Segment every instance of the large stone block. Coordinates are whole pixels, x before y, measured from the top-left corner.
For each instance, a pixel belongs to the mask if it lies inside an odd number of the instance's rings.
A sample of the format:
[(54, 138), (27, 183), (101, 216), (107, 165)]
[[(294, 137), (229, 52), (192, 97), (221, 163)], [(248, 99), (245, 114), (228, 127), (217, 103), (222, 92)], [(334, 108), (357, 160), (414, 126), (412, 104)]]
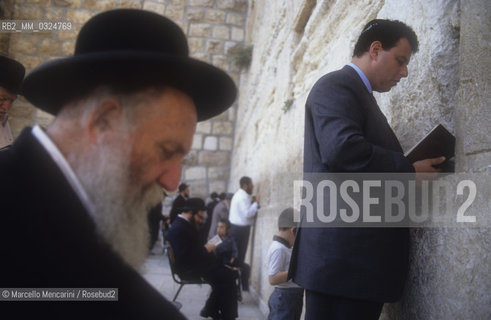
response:
[(37, 53), (41, 56), (58, 56), (62, 55), (61, 45), (60, 41), (49, 39), (45, 39), (40, 42)]
[(191, 52), (201, 52), (205, 50), (205, 40), (202, 38), (193, 37), (191, 38), (192, 37), (188, 38), (188, 43), (190, 51)]
[(186, 181), (195, 180), (206, 179), (206, 172), (207, 172), (205, 167), (191, 167), (185, 169), (184, 178)]
[(231, 31), (231, 39), (239, 42), (244, 41), (245, 35), (244, 30), (241, 28), (233, 27)]
[(173, 20), (182, 20), (184, 17), (185, 6), (170, 5), (168, 5), (165, 10), (165, 15), (169, 18)]
[(31, 70), (36, 67), (40, 65), (42, 61), (40, 57), (21, 54), (14, 54), (13, 57), (15, 59), (22, 63), (26, 69), (27, 70)]
[(22, 37), (22, 34), (18, 33), (20, 34), (14, 34), (15, 37), (11, 37), (9, 51), (12, 53), (16, 53), (30, 55), (34, 55), (39, 42), (36, 38), (26, 37)]
[[(216, 121), (224, 121), (228, 120), (227, 114), (226, 112), (222, 112), (222, 113), (212, 118), (211, 120)], [(217, 66), (216, 64), (215, 66)]]
[(217, 0), (217, 7), (221, 9), (228, 9), (242, 11), (246, 11), (247, 9), (247, 0)]
[(229, 152), (221, 151), (200, 151), (199, 154), (199, 165), (212, 166), (221, 166), (229, 164), (230, 157), (230, 153)]
[(224, 181), (213, 181), (209, 183), (208, 190), (211, 192), (216, 192), (219, 194), (226, 191), (226, 182)]
[(210, 23), (217, 24), (225, 23), (226, 15), (226, 14), (224, 11), (220, 10), (207, 10), (205, 14), (205, 20)]
[(67, 21), (61, 17), (65, 16), (64, 15), (64, 12), (65, 10), (61, 8), (49, 8), (49, 10), (46, 10), (45, 16), (44, 19), (56, 22), (57, 21)]
[(196, 8), (188, 7), (187, 10), (187, 14), (186, 14), (188, 22), (202, 22), (204, 19), (205, 13), (205, 9), (203, 8)]
[(31, 4), (39, 5), (41, 6), (45, 6), (49, 5), (50, 1), (51, 0), (26, 0), (26, 3)]
[[(193, 197), (197, 197), (206, 198), (209, 194), (207, 187), (207, 181), (203, 179), (204, 180), (197, 180), (189, 181), (190, 196)], [(188, 180), (184, 182), (188, 183)]]
[(215, 6), (215, 0), (189, 0), (189, 5), (191, 6), (198, 7), (202, 7), (211, 8)]
[(230, 32), (229, 27), (225, 26), (215, 26), (213, 29), (213, 38), (220, 39), (229, 40), (230, 38)]
[(108, 10), (113, 8), (115, 4), (115, 0), (84, 0), (82, 8), (93, 11), (103, 11)]
[(77, 24), (83, 24), (91, 18), (94, 14), (94, 13), (88, 11), (71, 9), (72, 10), (68, 10), (67, 15), (67, 20)]
[(202, 144), (203, 136), (202, 134), (194, 134), (193, 141), (191, 148), (192, 149), (194, 150), (198, 149), (198, 150), (202, 148)]
[(211, 33), (211, 25), (206, 23), (191, 23), (189, 29), (189, 36), (202, 37), (209, 37)]
[[(464, 1), (461, 5), (462, 18), (460, 44), (460, 53), (462, 57), (460, 64), (460, 87), (457, 94), (458, 102), (458, 122), (463, 124), (461, 129), (463, 150), (466, 155), (490, 152), (491, 148), (491, 132), (488, 127), (491, 120), (491, 73), (489, 69), (491, 62), (491, 9), (489, 1), (481, 0), (474, 1)], [(486, 126), (488, 130), (483, 130)]]
[(229, 168), (226, 166), (222, 166), (224, 167), (209, 167), (208, 170), (208, 179), (213, 180), (225, 180), (228, 178), (228, 174)]
[(164, 15), (165, 9), (165, 5), (149, 1), (145, 1), (143, 5), (143, 9), (146, 10), (154, 12), (159, 14)]
[(246, 18), (246, 14), (231, 12), (227, 14), (226, 23), (231, 25), (242, 26), (244, 25)]
[(53, 5), (65, 8), (79, 8), (82, 0), (53, 0)]
[(142, 7), (141, 1), (135, 0), (119, 0), (121, 1), (117, 2), (117, 7), (120, 8), (139, 9), (143, 8)]
[(211, 53), (212, 54), (223, 54), (224, 52), (224, 42), (220, 40), (208, 40), (207, 43), (207, 52)]
[(192, 56), (196, 59), (209, 63), (211, 63), (211, 55), (209, 53), (205, 52), (197, 52), (192, 54)]
[(203, 121), (205, 122), (201, 122), (197, 123), (196, 130), (196, 132), (201, 133), (207, 134), (211, 133), (212, 125), (210, 121)]
[(225, 121), (217, 121), (213, 123), (213, 128), (212, 133), (216, 135), (231, 135), (233, 132), (233, 126), (231, 122)]
[(219, 150), (230, 151), (232, 150), (233, 146), (233, 139), (229, 137), (220, 137), (219, 140)]
[(212, 151), (217, 150), (218, 146), (218, 141), (217, 137), (213, 136), (207, 136), (204, 140), (203, 149)]
[(189, 166), (193, 166), (198, 165), (198, 158), (199, 154), (198, 150), (191, 150), (184, 158), (182, 162), (183, 164), (184, 165)]
[(45, 10), (42, 8), (33, 6), (25, 5), (15, 5), (15, 8), (14, 15), (13, 19), (18, 20), (42, 20), (45, 15)]
[(75, 41), (63, 41), (62, 44), (62, 55), (68, 56), (74, 53), (75, 45)]
[(224, 70), (227, 70), (228, 68), (228, 62), (227, 58), (223, 55), (214, 55), (212, 58), (212, 64), (215, 66)]
[(160, 2), (165, 2), (171, 4), (177, 5), (181, 5), (184, 6), (188, 4), (188, 0), (157, 0)]

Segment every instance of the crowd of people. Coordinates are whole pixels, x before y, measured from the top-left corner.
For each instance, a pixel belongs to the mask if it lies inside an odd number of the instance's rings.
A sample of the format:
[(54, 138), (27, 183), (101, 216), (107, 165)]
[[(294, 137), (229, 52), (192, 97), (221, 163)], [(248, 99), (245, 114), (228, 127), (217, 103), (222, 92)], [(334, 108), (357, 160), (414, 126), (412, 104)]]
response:
[[(0, 190), (2, 221), (0, 225), (0, 284), (6, 288), (118, 288), (118, 300), (111, 303), (76, 302), (56, 303), (2, 304), (3, 311), (19, 318), (48, 315), (53, 318), (87, 319), (93, 317), (113, 319), (184, 319), (183, 315), (137, 272), (157, 239), (162, 221), (165, 237), (174, 252), (177, 272), (182, 279), (205, 279), (213, 288), (200, 314), (215, 319), (236, 319), (240, 289), (248, 291), (250, 267), (245, 261), (251, 230), (260, 207), (260, 194), (253, 195), (254, 185), (251, 178), (243, 176), (235, 193), (211, 194), (209, 201), (190, 196), (190, 186), (180, 182), (183, 158), (190, 151), (197, 122), (209, 119), (227, 110), (235, 102), (237, 89), (232, 79), (222, 70), (190, 57), (186, 36), (175, 23), (163, 16), (143, 10), (119, 9), (101, 13), (91, 18), (79, 31), (74, 55), (50, 61), (34, 69), (24, 78), (25, 68), (12, 58), (0, 56), (0, 167), (2, 171)], [(288, 208), (279, 214), (278, 229), (268, 252), (268, 280), (275, 288), (269, 300), (270, 319), (299, 319), (302, 311), (304, 288), (306, 297), (306, 319), (378, 319), (384, 302), (398, 300), (402, 294), (408, 266), (408, 233), (406, 229), (318, 228), (307, 230), (293, 223), (293, 208)], [(412, 163), (404, 156), (400, 144), (379, 108), (372, 92), (387, 92), (408, 74), (407, 67), (412, 54), (418, 52), (418, 40), (413, 30), (402, 22), (377, 19), (365, 25), (356, 43), (352, 60), (343, 69), (323, 76), (312, 89), (306, 102), (304, 172), (438, 172), (437, 167), (445, 158), (425, 159)], [(8, 113), (19, 93), (36, 107), (55, 116), (49, 127), (25, 128), (14, 142), (10, 131)], [(162, 191), (179, 191), (168, 217), (162, 217)], [(21, 252), (29, 247), (29, 256)]]
[[(172, 206), (168, 215), (160, 214), (161, 222), (153, 218), (155, 210), (148, 212), (150, 230), (157, 230), (162, 229), (164, 238), (172, 248), (175, 257), (177, 274), (184, 280), (204, 279), (212, 286), (212, 291), (201, 313), (203, 317), (211, 317), (215, 319), (235, 319), (237, 315), (237, 301), (241, 299), (241, 290), (248, 291), (250, 268), (244, 261), (246, 246), (239, 247), (237, 243), (248, 243), (248, 238), (244, 239), (244, 234), (235, 232), (229, 220), (231, 214), (238, 217), (255, 215), (258, 207), (257, 200), (250, 201), (249, 197), (253, 192), (252, 180), (248, 177), (243, 177), (240, 181), (239, 191), (235, 194), (223, 192), (219, 194), (214, 191), (206, 201), (200, 198), (190, 197), (190, 186), (182, 182), (178, 189), (179, 193), (172, 202)], [(155, 209), (162, 214), (162, 206), (158, 205)], [(150, 249), (157, 239), (152, 238)], [(243, 197), (243, 191), (247, 196)]]
[[(162, 202), (151, 210), (148, 215), (151, 237), (150, 249), (155, 245), (157, 232), (162, 229), (164, 241), (170, 245), (174, 255), (176, 272), (182, 280), (195, 280), (202, 279), (209, 283), (212, 289), (210, 294), (200, 313), (202, 317), (216, 319), (235, 319), (238, 315), (236, 302), (241, 300), (241, 291), (249, 291), (250, 266), (244, 261), (251, 226), (259, 208), (260, 195), (252, 196), (254, 187), (251, 178), (244, 176), (239, 181), (239, 188), (235, 194), (212, 192), (206, 200), (196, 197), (190, 197), (190, 185), (183, 183), (179, 185), (178, 194), (172, 202), (172, 206), (167, 215), (162, 208)], [(270, 319), (300, 319), (303, 305), (303, 289), (287, 279), (292, 247), (295, 239), (296, 225), (293, 218), (294, 208), (286, 208), (278, 217), (278, 232), (273, 238), (273, 242), (268, 253), (269, 281), (275, 288), (269, 302), (270, 312)], [(229, 219), (233, 216), (239, 224), (233, 225)]]

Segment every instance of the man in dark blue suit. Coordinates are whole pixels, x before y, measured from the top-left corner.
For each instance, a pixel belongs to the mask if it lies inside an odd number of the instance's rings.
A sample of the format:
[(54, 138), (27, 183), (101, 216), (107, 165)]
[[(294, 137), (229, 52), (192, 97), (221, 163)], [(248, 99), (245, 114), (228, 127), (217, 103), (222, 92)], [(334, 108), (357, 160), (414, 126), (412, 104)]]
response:
[[(418, 51), (418, 38), (412, 29), (399, 21), (373, 20), (365, 26), (355, 46), (352, 62), (340, 70), (328, 74), (319, 79), (310, 92), (306, 104), (304, 158), (304, 174), (315, 173), (432, 172), (439, 171), (431, 166), (443, 162), (442, 158), (428, 159), (412, 163), (405, 157), (399, 142), (373, 97), (372, 91), (387, 92), (408, 74), (407, 66), (413, 53)], [(403, 228), (323, 228), (299, 229), (291, 261), (290, 274), (294, 281), (306, 289), (306, 319), (378, 319), (384, 302), (397, 301), (401, 296), (408, 269), (408, 230)]]

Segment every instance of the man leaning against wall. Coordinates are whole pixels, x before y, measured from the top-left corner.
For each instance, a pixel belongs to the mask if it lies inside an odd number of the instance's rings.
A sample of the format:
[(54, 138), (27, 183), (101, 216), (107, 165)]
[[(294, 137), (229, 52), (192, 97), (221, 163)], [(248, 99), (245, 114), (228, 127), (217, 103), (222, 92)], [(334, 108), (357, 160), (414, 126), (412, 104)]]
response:
[[(399, 142), (373, 96), (372, 91), (387, 92), (403, 78), (408, 76), (407, 66), (412, 55), (418, 51), (418, 40), (413, 30), (402, 22), (377, 19), (366, 24), (356, 43), (351, 63), (339, 70), (325, 75), (319, 79), (310, 92), (306, 104), (304, 152), (304, 173), (386, 173), (438, 172), (433, 166), (443, 162), (444, 158), (427, 159), (412, 163), (405, 157)], [(384, 303), (398, 300), (401, 296), (408, 270), (408, 247), (409, 241), (407, 228), (336, 228), (317, 227), (308, 229), (302, 228), (298, 232), (292, 258), (290, 274), (294, 281), (306, 289), (306, 320), (319, 319), (378, 319)]]

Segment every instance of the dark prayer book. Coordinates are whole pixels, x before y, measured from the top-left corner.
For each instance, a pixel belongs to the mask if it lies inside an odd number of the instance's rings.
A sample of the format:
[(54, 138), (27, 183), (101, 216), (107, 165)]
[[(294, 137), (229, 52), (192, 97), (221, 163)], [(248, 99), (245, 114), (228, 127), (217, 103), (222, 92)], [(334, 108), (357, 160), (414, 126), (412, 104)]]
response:
[(441, 168), (443, 172), (454, 172), (455, 158), (455, 137), (442, 125), (440, 124), (436, 126), (412, 148), (404, 154), (408, 158), (411, 163), (425, 159), (443, 156), (447, 159), (443, 163), (435, 167)]

